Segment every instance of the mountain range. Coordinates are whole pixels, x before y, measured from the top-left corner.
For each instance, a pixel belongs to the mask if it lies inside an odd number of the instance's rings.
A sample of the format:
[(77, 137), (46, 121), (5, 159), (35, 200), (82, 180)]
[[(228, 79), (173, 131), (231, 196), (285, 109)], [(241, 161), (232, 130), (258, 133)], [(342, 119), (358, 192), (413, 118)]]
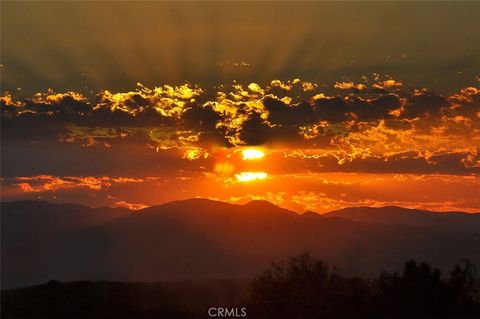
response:
[(412, 209), (394, 206), (386, 206), (377, 208), (369, 207), (351, 207), (329, 212), (323, 215), (325, 217), (340, 217), (359, 222), (390, 224), (406, 225), (426, 227), (431, 227), (436, 226), (469, 231), (474, 232), (480, 232), (480, 213), (450, 212), (433, 212), (424, 210)]
[(459, 212), (439, 213), (394, 207), (371, 208), (367, 207), (348, 208), (321, 215), (311, 212), (299, 214), (264, 201), (254, 201), (241, 205), (203, 199), (188, 199), (134, 211), (123, 208), (93, 208), (77, 205), (30, 201), (1, 203), (1, 284), (3, 289), (19, 287), (42, 283), (52, 279), (63, 281), (86, 280), (143, 281), (165, 281), (251, 278), (271, 263), (306, 251), (334, 266), (341, 275), (373, 277), (382, 269), (390, 271), (400, 269), (405, 261), (412, 259), (429, 262), (443, 270), (449, 269), (462, 259), (469, 259), (478, 264), (480, 260), (480, 215)]

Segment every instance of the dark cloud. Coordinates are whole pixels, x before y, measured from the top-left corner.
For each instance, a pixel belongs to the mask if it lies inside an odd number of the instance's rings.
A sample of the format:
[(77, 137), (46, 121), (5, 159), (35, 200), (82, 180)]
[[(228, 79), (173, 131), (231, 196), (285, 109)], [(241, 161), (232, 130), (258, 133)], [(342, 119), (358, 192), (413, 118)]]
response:
[(321, 120), (325, 120), (331, 122), (341, 122), (347, 119), (347, 116), (351, 109), (347, 102), (343, 98), (339, 97), (335, 97), (333, 98), (322, 98), (316, 101), (316, 108), (319, 114)]
[(182, 119), (187, 127), (198, 130), (202, 131), (206, 131), (210, 132), (216, 130), (216, 125), (221, 119), (221, 115), (214, 111), (211, 105), (200, 106), (198, 105), (193, 105), (187, 108), (182, 114)]
[(318, 120), (319, 115), (315, 110), (315, 106), (303, 101), (295, 105), (289, 105), (278, 99), (270, 96), (266, 96), (263, 101), (263, 105), (269, 114), (268, 118), (271, 123), (282, 125), (290, 125), (299, 126), (307, 124), (314, 123)]
[(412, 95), (408, 97), (408, 100), (405, 106), (405, 109), (402, 115), (407, 118), (424, 117), (422, 116), (429, 115), (434, 116), (438, 115), (441, 109), (449, 105), (448, 101), (442, 96), (436, 93), (423, 90), (415, 91)]
[(254, 113), (244, 122), (241, 128), (240, 133), (240, 139), (248, 145), (260, 145), (265, 144), (269, 140), (270, 134), (270, 127), (266, 121), (261, 118), (260, 114)]
[(359, 97), (354, 96), (350, 96), (348, 101), (351, 112), (360, 120), (375, 120), (388, 118), (392, 118), (390, 112), (400, 107), (401, 103), (399, 97), (394, 94), (388, 94), (386, 95), (382, 95), (379, 97), (371, 99), (366, 99)]

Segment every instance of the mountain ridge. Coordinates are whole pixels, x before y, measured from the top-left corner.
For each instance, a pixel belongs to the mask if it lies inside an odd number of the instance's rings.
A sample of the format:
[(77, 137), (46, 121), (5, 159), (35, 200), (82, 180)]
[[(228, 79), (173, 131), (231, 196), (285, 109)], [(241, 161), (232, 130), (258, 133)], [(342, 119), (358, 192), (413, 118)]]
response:
[(404, 207), (400, 206), (392, 205), (387, 205), (385, 206), (374, 207), (370, 206), (352, 206), (334, 210), (326, 212), (327, 213), (321, 213), (321, 215), (327, 215), (336, 212), (349, 209), (364, 209), (366, 208), (375, 210), (390, 209), (401, 209), (405, 211), (416, 212), (428, 213), (447, 214), (456, 214), (458, 213), (463, 214), (480, 215), (480, 212), (476, 212), (454, 211), (436, 211), (421, 209)]
[(225, 214), (254, 214), (258, 219), (272, 217), (279, 215), (315, 219), (319, 217), (331, 219), (338, 218), (349, 220), (354, 222), (403, 225), (426, 227), (441, 227), (457, 229), (480, 233), (480, 213), (470, 213), (457, 211), (441, 212), (407, 208), (396, 206), (371, 207), (367, 206), (353, 206), (327, 212), (322, 214), (312, 211), (307, 211), (300, 213), (278, 206), (266, 200), (253, 200), (243, 204), (232, 203), (204, 198), (192, 198), (172, 201), (158, 205), (154, 205), (138, 210), (134, 210), (122, 207), (91, 207), (79, 204), (63, 203), (54, 203), (46, 201), (29, 200), (25, 201), (0, 202), (2, 208), (7, 206), (12, 208), (21, 210), (33, 208), (43, 211), (52, 218), (56, 218), (54, 213), (59, 211), (72, 213), (87, 212), (88, 218), (92, 218), (96, 221), (76, 221), (80, 224), (92, 222), (96, 223), (113, 220), (117, 218), (130, 215), (153, 214), (164, 214), (176, 219), (182, 215), (186, 218), (200, 219), (210, 212), (216, 212), (218, 216)]
[(242, 204), (204, 198), (198, 197), (200, 198), (191, 198), (179, 200), (175, 200), (150, 206), (137, 210), (130, 209), (125, 207), (115, 206), (103, 206), (93, 207), (76, 203), (58, 203), (42, 200), (30, 200), (8, 201), (0, 201), (0, 204), (34, 203), (45, 203), (53, 205), (65, 205), (78, 206), (95, 209), (105, 208), (116, 209), (123, 209), (138, 213), (139, 212), (155, 207), (159, 207), (176, 203), (191, 202), (204, 202), (221, 203), (236, 206), (242, 206), (260, 203), (264, 203), (268, 205), (276, 207), (293, 212), (299, 215), (302, 215), (306, 213), (314, 213), (326, 217), (330, 214), (345, 210), (354, 209), (362, 209), (366, 208), (371, 209), (378, 210), (394, 208), (412, 212), (421, 212), (439, 214), (457, 214), (480, 215), (480, 212), (450, 211), (436, 211), (420, 209), (391, 205), (377, 207), (367, 206), (351, 206), (322, 213), (320, 213), (310, 210), (299, 212), (282, 207), (265, 200), (252, 200)]
[[(273, 262), (308, 251), (313, 255), (337, 267), (341, 273), (354, 276), (372, 276), (380, 269), (398, 270), (405, 260), (414, 258), (437, 265), (443, 269), (449, 269), (462, 258), (480, 262), (479, 233), (449, 228), (358, 222), (341, 217), (308, 214), (304, 216), (262, 201), (244, 205), (232, 204), (209, 200), (195, 200), (175, 202), (134, 211), (123, 209), (31, 203), (16, 205), (2, 203), (1, 220), (2, 288), (27, 286), (55, 279), (62, 281), (87, 280), (148, 281), (213, 279), (218, 278), (249, 278)], [(106, 212), (106, 219), (97, 219), (102, 212)]]
[(351, 207), (329, 212), (321, 215), (327, 218), (337, 217), (346, 218), (356, 222), (361, 222), (404, 225), (427, 226), (436, 226), (459, 229), (475, 232), (480, 232), (480, 214), (476, 213), (454, 212), (435, 212), (424, 210), (411, 209), (395, 206), (386, 206), (377, 208), (362, 206), (360, 207)]

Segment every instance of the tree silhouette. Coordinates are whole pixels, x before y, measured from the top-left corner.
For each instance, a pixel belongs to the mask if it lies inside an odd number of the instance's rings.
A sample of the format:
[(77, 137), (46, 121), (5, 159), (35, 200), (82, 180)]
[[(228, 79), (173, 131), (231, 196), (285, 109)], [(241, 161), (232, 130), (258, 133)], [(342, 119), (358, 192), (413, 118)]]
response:
[(417, 264), (414, 260), (406, 262), (401, 276), (397, 273), (390, 274), (386, 272), (382, 272), (376, 281), (375, 285), (378, 304), (379, 314), (383, 316), (410, 318), (415, 317), (426, 318), (437, 317), (441, 312), (438, 311), (445, 300), (445, 285), (440, 278), (441, 272), (437, 269), (433, 269), (426, 263)]
[(461, 263), (456, 265), (450, 275), (450, 279), (447, 284), (448, 297), (452, 302), (455, 308), (451, 309), (449, 308), (445, 309), (448, 313), (452, 314), (456, 313), (459, 317), (468, 317), (470, 313), (477, 314), (480, 318), (480, 292), (478, 283), (477, 270), (475, 265), (470, 260), (465, 260)]
[(467, 261), (455, 266), (448, 279), (442, 279), (440, 271), (423, 262), (419, 263), (413, 260), (406, 262), (401, 274), (382, 271), (378, 279), (370, 280), (358, 278), (343, 278), (321, 261), (315, 261), (308, 253), (289, 259), (287, 263), (273, 264), (253, 280), (248, 307), (250, 317), (263, 318), (457, 318), (479, 318), (479, 307), (478, 282), (473, 264)]
[(290, 258), (287, 264), (274, 264), (253, 280), (251, 288), (251, 297), (248, 307), (251, 317), (268, 318), (311, 318), (320, 316), (329, 318), (358, 317), (364, 313), (371, 301), (370, 289), (363, 280), (356, 279), (344, 280), (335, 271), (330, 269), (325, 263), (313, 260), (309, 254), (303, 254), (299, 256)]

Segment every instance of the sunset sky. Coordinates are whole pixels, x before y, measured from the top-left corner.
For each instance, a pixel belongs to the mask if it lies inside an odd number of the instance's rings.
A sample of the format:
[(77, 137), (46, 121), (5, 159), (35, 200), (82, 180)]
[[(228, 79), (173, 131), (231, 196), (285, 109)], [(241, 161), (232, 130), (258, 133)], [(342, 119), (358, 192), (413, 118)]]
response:
[(439, 211), (456, 210), (480, 213), (480, 2), (336, 2), (234, 2), (187, 2), (175, 3), (153, 2), (1, 2), (1, 200), (37, 199), (97, 206), (121, 206), (136, 209), (173, 200), (200, 197), (240, 203), (260, 198), (299, 212), (309, 210), (324, 212), (344, 207), (393, 205)]

